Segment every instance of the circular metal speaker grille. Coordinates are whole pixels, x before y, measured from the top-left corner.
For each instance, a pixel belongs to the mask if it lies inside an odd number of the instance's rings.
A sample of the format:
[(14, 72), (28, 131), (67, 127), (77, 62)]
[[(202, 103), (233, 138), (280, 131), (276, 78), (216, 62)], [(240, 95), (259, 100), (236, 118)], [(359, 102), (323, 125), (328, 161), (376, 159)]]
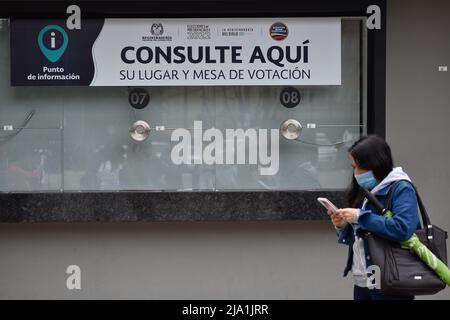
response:
[(299, 138), (302, 130), (302, 126), (299, 121), (298, 121), (294, 119), (290, 119), (285, 121), (281, 124), (280, 131), (283, 137), (289, 140), (295, 140)]
[(129, 131), (130, 137), (135, 141), (141, 142), (145, 140), (149, 137), (150, 133), (150, 127), (147, 122), (140, 120), (135, 122), (130, 126)]

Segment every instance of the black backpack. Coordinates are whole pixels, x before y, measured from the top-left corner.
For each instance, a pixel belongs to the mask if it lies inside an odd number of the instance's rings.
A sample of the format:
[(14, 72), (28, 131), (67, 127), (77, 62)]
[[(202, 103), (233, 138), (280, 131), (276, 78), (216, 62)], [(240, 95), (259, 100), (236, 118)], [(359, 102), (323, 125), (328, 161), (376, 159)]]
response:
[[(369, 249), (373, 264), (380, 267), (380, 273), (381, 291), (388, 294), (415, 296), (416, 295), (430, 295), (435, 294), (445, 288), (446, 284), (440, 280), (434, 271), (428, 266), (414, 253), (400, 247), (400, 243), (391, 241), (376, 235), (370, 232), (366, 232), (364, 236), (368, 242)], [(415, 186), (409, 181), (416, 192), (418, 204), (422, 221), (421, 228), (415, 232), (423, 244), (429, 249), (442, 261), (447, 265), (447, 251), (446, 246), (447, 232), (438, 227), (431, 224), (430, 219)], [(387, 196), (385, 209), (391, 210), (393, 194), (398, 183), (405, 180), (398, 180), (392, 184)], [(363, 190), (369, 201), (379, 209), (379, 214), (383, 214), (385, 210), (375, 197), (369, 191)]]

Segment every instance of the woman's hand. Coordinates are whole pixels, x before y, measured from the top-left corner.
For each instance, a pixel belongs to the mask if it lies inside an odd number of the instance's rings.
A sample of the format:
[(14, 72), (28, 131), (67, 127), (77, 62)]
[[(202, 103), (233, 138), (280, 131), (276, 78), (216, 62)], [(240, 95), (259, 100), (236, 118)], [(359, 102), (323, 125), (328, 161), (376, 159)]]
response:
[(346, 208), (342, 209), (338, 209), (336, 212), (336, 214), (340, 216), (342, 219), (343, 220), (349, 223), (355, 223), (357, 216), (357, 209), (353, 208)]
[(339, 227), (337, 228), (341, 228), (346, 225), (346, 221), (343, 220), (341, 216), (336, 213), (337, 212), (328, 211), (328, 213), (334, 226)]

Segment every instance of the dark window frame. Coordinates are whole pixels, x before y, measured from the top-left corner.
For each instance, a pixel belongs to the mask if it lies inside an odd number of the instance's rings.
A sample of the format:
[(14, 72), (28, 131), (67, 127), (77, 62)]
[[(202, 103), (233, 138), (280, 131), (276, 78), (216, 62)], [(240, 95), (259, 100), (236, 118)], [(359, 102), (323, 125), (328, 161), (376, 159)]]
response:
[[(337, 190), (313, 191), (248, 191), (200, 192), (129, 192), (125, 191), (117, 192), (9, 193), (0, 193), (0, 222), (21, 222), (128, 221), (168, 221), (231, 220), (318, 220), (327, 219), (326, 213), (314, 199), (318, 196), (326, 196), (339, 205), (345, 206), (345, 192)], [(294, 2), (281, 0), (275, 1), (242, 0), (236, 1), (211, 0), (197, 1), (77, 1), (0, 1), (0, 18), (33, 19), (40, 18), (66, 18), (66, 7), (71, 4), (78, 4), (82, 11), (82, 18), (120, 18), (233, 17), (360, 17), (367, 16), (367, 7), (375, 4), (381, 8), (382, 18), (382, 28), (378, 30), (367, 30), (367, 132), (385, 137), (386, 93), (386, 0), (298, 0)]]

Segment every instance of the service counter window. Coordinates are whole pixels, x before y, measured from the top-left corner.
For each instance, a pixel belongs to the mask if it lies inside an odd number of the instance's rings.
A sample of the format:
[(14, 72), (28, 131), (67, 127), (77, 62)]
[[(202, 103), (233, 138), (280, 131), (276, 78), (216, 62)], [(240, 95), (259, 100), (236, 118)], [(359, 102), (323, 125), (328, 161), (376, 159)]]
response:
[[(366, 57), (366, 30), (363, 26), (364, 20), (357, 18), (339, 18), (341, 72), (339, 85), (262, 85), (258, 84), (232, 85), (154, 85), (92, 86), (11, 85), (11, 20), (0, 20), (0, 192), (127, 191), (228, 191), (251, 190), (259, 191), (345, 189), (352, 174), (347, 151), (352, 142), (367, 132)], [(149, 24), (149, 36), (162, 33), (163, 24)], [(198, 24), (193, 34), (204, 36), (206, 26)], [(229, 38), (247, 30), (221, 30), (230, 33)], [(137, 58), (131, 51), (126, 53), (127, 60)], [(147, 51), (140, 59), (150, 59)], [(295, 37), (293, 30), (288, 37)]]

